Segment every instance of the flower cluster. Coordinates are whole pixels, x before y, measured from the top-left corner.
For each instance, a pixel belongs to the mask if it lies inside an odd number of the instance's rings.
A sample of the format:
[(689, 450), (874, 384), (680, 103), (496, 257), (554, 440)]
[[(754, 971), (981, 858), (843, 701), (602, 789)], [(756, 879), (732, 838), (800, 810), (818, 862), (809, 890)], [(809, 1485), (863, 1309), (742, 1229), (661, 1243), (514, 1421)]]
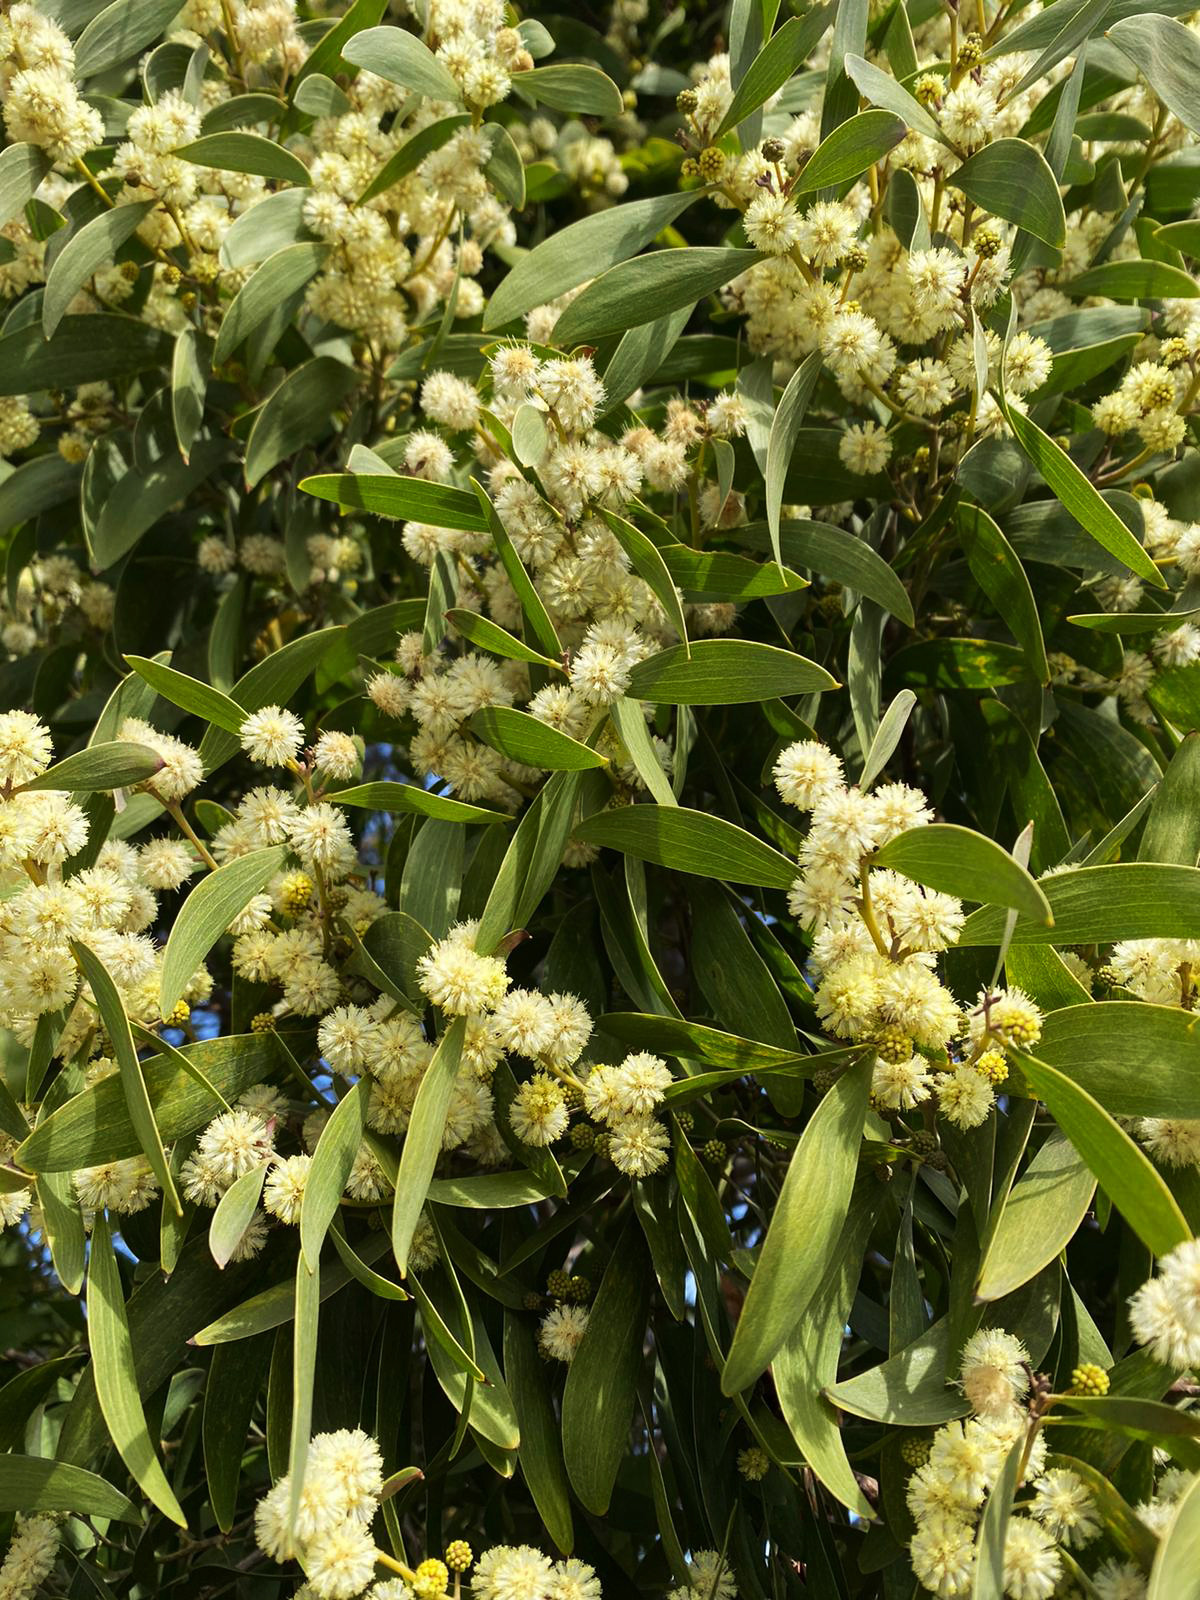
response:
[[(445, 1600), (454, 1573), (453, 1594), (460, 1595), (462, 1575), (473, 1567), (469, 1589), (480, 1600), (601, 1600), (601, 1585), (593, 1568), (579, 1559), (553, 1561), (531, 1546), (497, 1545), (484, 1550), (476, 1560), (466, 1542), (456, 1538), (446, 1549), (445, 1559), (427, 1558), (414, 1569), (376, 1547), (370, 1529), (385, 1491), (381, 1457), (376, 1441), (359, 1429), (318, 1434), (310, 1440), (299, 1494), (294, 1496), (290, 1475), (280, 1479), (260, 1501), (255, 1514), (255, 1533), (260, 1548), (275, 1561), (300, 1560), (308, 1580), (300, 1592), (317, 1600), (350, 1600), (366, 1591), (372, 1600)], [(397, 1576), (374, 1581), (378, 1566)]]
[(897, 1113), (923, 1103), (935, 1091), (942, 1116), (959, 1128), (972, 1128), (984, 1122), (995, 1103), (994, 1086), (1008, 1075), (1003, 1051), (1008, 1044), (1029, 1047), (1040, 1037), (1040, 1010), (1017, 988), (981, 993), (976, 1008), (966, 1013), (936, 972), (937, 954), (955, 944), (964, 916), (959, 899), (919, 885), (893, 870), (871, 866), (872, 855), (901, 834), (929, 823), (933, 815), (920, 792), (902, 784), (883, 785), (871, 793), (845, 784), (841, 759), (818, 740), (801, 740), (786, 747), (775, 762), (774, 781), (783, 800), (812, 815), (800, 852), (801, 872), (789, 894), (789, 909), (812, 934), (811, 966), (818, 979), (814, 1003), (824, 1026), (836, 1037), (876, 1048), (871, 1097), (879, 1109)]

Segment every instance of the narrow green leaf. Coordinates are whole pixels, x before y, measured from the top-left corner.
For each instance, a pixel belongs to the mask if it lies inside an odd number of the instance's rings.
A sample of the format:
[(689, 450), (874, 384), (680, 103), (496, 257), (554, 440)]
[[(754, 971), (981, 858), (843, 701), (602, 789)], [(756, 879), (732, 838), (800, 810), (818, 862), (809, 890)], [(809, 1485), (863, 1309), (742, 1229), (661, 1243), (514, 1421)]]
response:
[(461, 92), (457, 82), (446, 67), (421, 40), (401, 27), (387, 25), (363, 29), (344, 44), (341, 53), (344, 60), (435, 101), (455, 103), (461, 101)]
[(559, 662), (563, 660), (563, 649), (552, 621), (535, 587), (530, 579), (490, 498), (478, 482), (472, 478), (472, 487), (484, 520), (484, 529), (489, 532), (506, 574), (520, 602), (527, 626), (547, 657)]
[(7, 146), (0, 154), (0, 227), (18, 215), (39, 186), (52, 165), (51, 159), (40, 147), (27, 143), (15, 143)]
[(833, 1261), (849, 1207), (870, 1087), (871, 1063), (864, 1061), (846, 1070), (820, 1102), (796, 1146), (753, 1273), (722, 1376), (722, 1391), (730, 1396), (748, 1388), (767, 1367), (786, 1340)]
[(1040, 681), (1048, 684), (1050, 676), (1037, 604), (1027, 576), (1014, 550), (996, 523), (981, 507), (960, 501), (956, 511), (956, 521), (972, 574), (1029, 658)]
[(883, 716), (867, 753), (858, 787), (865, 793), (882, 772), (897, 746), (918, 697), (910, 690), (901, 690), (892, 700)]
[(120, 740), (95, 744), (63, 759), (23, 786), (24, 791), (63, 790), (78, 792), (99, 792), (131, 786), (152, 777), (163, 768), (162, 758), (157, 752), (145, 745)]
[(408, 1254), (415, 1228), (425, 1202), (441, 1149), (446, 1117), (459, 1065), (465, 1030), (465, 1020), (459, 1017), (444, 1033), (421, 1080), (402, 1150), (394, 1197), (391, 1231), (392, 1250), (403, 1277), (408, 1275)]
[(569, 1367), (562, 1402), (562, 1448), (567, 1474), (578, 1499), (591, 1513), (602, 1517), (608, 1510), (620, 1464), (625, 1455), (642, 1359), (651, 1282), (650, 1266), (640, 1230), (631, 1224), (617, 1243), (602, 1278), (584, 1337)]
[(135, 655), (126, 655), (125, 660), (132, 669), (160, 695), (172, 703), (216, 726), (238, 736), (247, 714), (245, 710), (221, 691), (158, 661)]
[(203, 425), (211, 345), (206, 335), (190, 326), (181, 330), (176, 339), (171, 367), (171, 409), (176, 438), (183, 461), (188, 464)]
[(97, 1516), (131, 1524), (140, 1521), (140, 1511), (131, 1501), (104, 1478), (66, 1462), (19, 1454), (0, 1455), (0, 1510), (7, 1513), (20, 1512), (27, 1516), (35, 1512), (70, 1512), (78, 1515)]
[(1028, 417), (1010, 408), (1008, 419), (1023, 452), (1042, 476), (1054, 495), (1084, 531), (1120, 562), (1155, 587), (1166, 588), (1166, 583), (1157, 567), (1114, 511), (1065, 452)]
[(476, 935), (476, 946), (482, 953), (491, 953), (510, 930), (523, 928), (556, 878), (568, 838), (582, 774), (578, 770), (555, 772), (523, 815), (495, 876), (482, 913)]
[(614, 333), (624, 333), (630, 326), (658, 319), (668, 313), (696, 303), (762, 259), (756, 250), (692, 245), (686, 249), (657, 250), (623, 262), (596, 277), (562, 312), (554, 328), (555, 344), (568, 347)]
[(209, 1250), (217, 1266), (223, 1269), (233, 1257), (257, 1209), (268, 1168), (264, 1163), (243, 1174), (225, 1191), (213, 1213), (209, 1228)]
[(806, 15), (789, 19), (754, 56), (736, 88), (732, 101), (713, 137), (714, 144), (727, 130), (737, 127), (777, 92), (802, 66), (832, 20), (835, 7), (825, 4), (814, 6)]
[(491, 296), (482, 318), (484, 330), (500, 328), (540, 304), (545, 304), (641, 251), (699, 197), (697, 193), (675, 193), (632, 202), (600, 211), (550, 235), (516, 263)]
[(1091, 1202), (1097, 1179), (1065, 1138), (1053, 1136), (1044, 1143), (1008, 1195), (985, 1252), (976, 1287), (977, 1301), (997, 1300), (1031, 1280), (1063, 1250), (1076, 1233)]
[(187, 1527), (185, 1516), (167, 1480), (150, 1439), (140, 1397), (120, 1276), (105, 1214), (98, 1214), (94, 1220), (88, 1278), (88, 1331), (96, 1393), (108, 1433), (126, 1467), (152, 1504), (179, 1527)]
[(1200, 288), (1189, 274), (1167, 262), (1144, 259), (1131, 259), (1119, 261), (1108, 261), (1089, 269), (1063, 284), (1063, 292), (1079, 298), (1101, 296), (1111, 299), (1132, 301), (1169, 298), (1193, 298), (1200, 294)]
[(1066, 218), (1057, 182), (1043, 155), (1031, 144), (1020, 138), (999, 138), (975, 152), (955, 170), (947, 181), (988, 213), (1001, 217), (1055, 248), (1062, 248), (1066, 239)]
[[(874, 601), (910, 627), (915, 626), (912, 606), (907, 592), (898, 576), (866, 541), (834, 526), (814, 521), (788, 521), (781, 522), (780, 539), (783, 555), (792, 567), (810, 569)], [(736, 530), (736, 537), (756, 548), (771, 549), (769, 530), (765, 523), (755, 523)]]
[(360, 1079), (341, 1100), (321, 1131), (304, 1188), (299, 1226), (302, 1255), (309, 1271), (316, 1271), (325, 1235), (337, 1211), (352, 1167), (362, 1141), (369, 1088), (368, 1080)]
[[(1200, 870), (1157, 863), (1125, 862), (1076, 868), (1045, 880), (1041, 886), (1052, 910), (1053, 926), (1033, 918), (1017, 923), (1013, 943), (1052, 943), (1064, 946), (1099, 943), (1138, 938), (1192, 938), (1195, 933), (1195, 909), (1200, 888)], [(1004, 912), (986, 906), (968, 916), (959, 938), (959, 945), (998, 944), (1003, 928)]]
[(521, 1472), (543, 1523), (559, 1550), (569, 1555), (574, 1543), (573, 1520), (557, 1420), (545, 1379), (545, 1366), (538, 1356), (532, 1334), (524, 1320), (510, 1310), (504, 1313), (504, 1369), (521, 1433), (520, 1458)]
[(557, 671), (562, 670), (561, 662), (553, 659), (530, 647), (487, 618), (465, 609), (453, 608), (445, 613), (446, 620), (465, 638), (477, 647), (506, 658), (540, 664)]
[(611, 720), (634, 766), (646, 787), (658, 805), (677, 806), (677, 799), (652, 743), (641, 704), (621, 696), (608, 707)]
[(957, 825), (936, 823), (903, 832), (875, 853), (874, 863), (897, 871), (926, 886), (971, 901), (1010, 907), (1048, 926), (1053, 922), (1050, 905), (1043, 891), (1024, 868), (998, 844), (983, 835)]
[(224, 313), (212, 358), (213, 367), (222, 366), (239, 346), (271, 313), (282, 300), (308, 282), (320, 269), (330, 248), (322, 242), (302, 242), (287, 245), (268, 256), (242, 285)]
[(1036, 1058), (1021, 1053), (1021, 1069), (1037, 1096), (1043, 1101), (1135, 1233), (1155, 1255), (1162, 1256), (1191, 1237), (1191, 1231), (1167, 1185), (1142, 1150), (1093, 1097), (1057, 1069)]
[(588, 746), (526, 713), (509, 707), (484, 707), (470, 718), (470, 728), (482, 741), (514, 761), (545, 770), (580, 770), (606, 766), (606, 759)]
[(898, 80), (898, 75), (894, 76), (855, 54), (845, 56), (844, 67), (847, 76), (861, 95), (873, 105), (896, 115), (903, 119), (907, 127), (938, 143), (949, 144), (938, 122)]
[(161, 1014), (168, 1015), (211, 949), (257, 893), (262, 892), (281, 867), (287, 853), (286, 846), (272, 846), (230, 860), (201, 880), (186, 898), (171, 929), (164, 954), (160, 991)]
[(343, 362), (331, 356), (317, 356), (293, 369), (269, 396), (258, 411), (247, 442), (244, 466), (245, 481), (248, 488), (254, 487), (278, 464), (328, 431), (332, 412), (358, 383), (358, 375)]
[(1200, 1593), (1200, 1478), (1195, 1477), (1180, 1497), (1162, 1534), (1154, 1560), (1147, 1592), (1147, 1600), (1194, 1600)]
[(512, 819), (509, 815), (432, 793), (416, 784), (390, 781), (376, 781), (329, 793), (327, 797), (331, 802), (393, 813), (414, 813), (451, 822), (480, 824), (511, 823)]
[(751, 834), (724, 819), (687, 808), (637, 804), (594, 814), (575, 826), (574, 838), (682, 872), (734, 882), (780, 889), (791, 888), (798, 869), (789, 859)]
[(1135, 64), (1159, 99), (1191, 132), (1200, 133), (1200, 44), (1191, 30), (1173, 18), (1155, 14), (1147, 9), (1146, 14), (1127, 16), (1106, 29), (1106, 37)]
[(71, 949), (91, 990), (116, 1058), (130, 1122), (137, 1135), (139, 1145), (163, 1191), (164, 1199), (178, 1214), (182, 1209), (165, 1153), (162, 1140), (120, 995), (104, 964), (89, 948), (74, 941)]
[(711, 639), (694, 642), (689, 655), (683, 646), (670, 646), (643, 660), (632, 669), (627, 692), (630, 698), (674, 705), (720, 705), (741, 704), (838, 688), (838, 684), (823, 667), (793, 652), (753, 641), (737, 639)]
[(985, 1503), (976, 1538), (976, 1561), (971, 1590), (971, 1600), (1002, 1600), (1006, 1592), (1004, 1577), (1006, 1540), (1025, 1444), (1025, 1437), (1019, 1437), (1012, 1445)]
[(278, 142), (258, 134), (242, 131), (208, 133), (174, 153), (194, 165), (262, 176), (306, 187), (311, 181), (308, 169), (302, 161)]
[(1126, 1000), (1093, 1003), (1077, 985), (1065, 1003), (1048, 1012), (1037, 1048), (1039, 1058), (1066, 1075), (1117, 1117), (1189, 1118), (1196, 1111), (1196, 1073), (1200, 1042), (1195, 1016), (1179, 1007)]
[(233, 1526), (242, 1474), (242, 1463), (254, 1409), (267, 1372), (270, 1355), (270, 1341), (263, 1339), (248, 1344), (218, 1346), (214, 1349), (205, 1386), (202, 1423), (203, 1456), (210, 1503), (219, 1528), (226, 1533)]
[(129, 60), (159, 38), (176, 13), (170, 10), (170, 0), (113, 0), (90, 19), (74, 43), (74, 76), (81, 81)]
[(852, 116), (829, 132), (801, 170), (794, 189), (795, 194), (803, 194), (848, 183), (881, 160), (906, 137), (908, 130), (904, 120), (888, 110), (870, 109)]
[(658, 600), (667, 618), (682, 642), (682, 649), (690, 661), (691, 652), (683, 609), (674, 582), (656, 545), (642, 532), (616, 513), (604, 510), (602, 516), (636, 571)]
[(530, 95), (537, 101), (576, 115), (582, 113), (608, 119), (619, 117), (624, 107), (621, 91), (607, 75), (594, 66), (578, 64), (557, 64), (522, 72), (517, 81), (519, 90)]
[(297, 1255), (293, 1307), (292, 1376), (292, 1401), (288, 1464), (291, 1487), (288, 1516), (289, 1535), (295, 1526), (303, 1490), (312, 1425), (314, 1389), (317, 1363), (321, 1284), (319, 1266), (307, 1270), (302, 1256)]
[(102, 267), (110, 265), (118, 252), (158, 202), (151, 200), (118, 205), (87, 222), (75, 232), (55, 257), (46, 279), (42, 303), (42, 327), (47, 340), (53, 335), (71, 303), (90, 277)]
[(359, 197), (359, 204), (364, 204), (390, 188), (416, 169), (427, 156), (446, 144), (455, 133), (470, 123), (470, 114), (460, 113), (439, 120), (411, 134), (389, 158)]
[(823, 359), (820, 350), (814, 350), (799, 366), (786, 386), (772, 422), (768, 441), (765, 480), (767, 518), (773, 554), (778, 565), (783, 565), (780, 535), (780, 518), (787, 472), (791, 459), (796, 438), (822, 369)]

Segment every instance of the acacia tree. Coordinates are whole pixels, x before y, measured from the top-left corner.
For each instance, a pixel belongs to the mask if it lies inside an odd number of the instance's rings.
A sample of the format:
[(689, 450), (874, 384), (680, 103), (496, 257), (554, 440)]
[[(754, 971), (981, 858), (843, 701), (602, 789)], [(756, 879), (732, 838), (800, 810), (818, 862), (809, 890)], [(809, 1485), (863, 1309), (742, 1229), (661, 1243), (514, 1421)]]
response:
[(285, 0), (18, 0), (0, 14), (0, 448), (5, 577), (0, 633), (1, 1346), (2, 1597), (303, 1594), (323, 1600), (566, 1600), (822, 1596), (1139, 1600), (1196, 1594), (1200, 1223), (1200, 869), (1200, 487), (1197, 475), (1200, 45), (1184, 4), (747, 4), (522, 17), (496, 0), (298, 7)]

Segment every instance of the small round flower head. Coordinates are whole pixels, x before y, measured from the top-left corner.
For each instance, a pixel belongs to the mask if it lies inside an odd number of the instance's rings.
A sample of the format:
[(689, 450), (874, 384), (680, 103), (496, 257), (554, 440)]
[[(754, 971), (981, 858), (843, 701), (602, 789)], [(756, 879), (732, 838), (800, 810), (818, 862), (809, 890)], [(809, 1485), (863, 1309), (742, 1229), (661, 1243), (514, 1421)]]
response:
[(312, 1159), (309, 1155), (299, 1154), (284, 1158), (279, 1158), (272, 1166), (265, 1182), (263, 1192), (263, 1204), (266, 1211), (288, 1225), (298, 1225), (304, 1194)]
[(304, 1549), (309, 1584), (320, 1600), (352, 1600), (371, 1582), (375, 1567), (375, 1546), (369, 1528), (359, 1521), (346, 1519), (310, 1540)]
[(973, 1579), (976, 1560), (974, 1526), (970, 1523), (939, 1509), (922, 1517), (910, 1545), (910, 1561), (917, 1579), (940, 1600), (956, 1600), (969, 1594)]
[(426, 416), (454, 431), (464, 431), (474, 427), (479, 417), (479, 398), (473, 386), (465, 380), (445, 371), (435, 371), (426, 377), (421, 387), (420, 404)]
[(571, 1558), (555, 1563), (549, 1594), (549, 1600), (601, 1600), (601, 1584), (595, 1570), (588, 1564), (576, 1558)]
[(293, 714), (277, 706), (268, 706), (248, 714), (242, 724), (240, 738), (243, 750), (256, 763), (267, 766), (285, 766), (295, 761), (303, 742), (304, 732), (303, 722)]
[(1030, 1511), (1052, 1537), (1070, 1548), (1079, 1548), (1093, 1539), (1102, 1531), (1093, 1496), (1078, 1475), (1066, 1468), (1052, 1468), (1039, 1480)]
[(552, 1571), (551, 1561), (540, 1552), (528, 1546), (509, 1547), (501, 1546), (485, 1552), (477, 1561), (472, 1578), (472, 1593), (481, 1600), (549, 1600)]
[(844, 780), (842, 762), (832, 751), (816, 740), (803, 740), (791, 744), (777, 758), (773, 771), (773, 778), (777, 789), (784, 800), (801, 810), (812, 810), (815, 805), (841, 788)]
[(8, 1600), (32, 1600), (53, 1570), (59, 1552), (60, 1528), (54, 1516), (44, 1515), (25, 1516), (18, 1513), (3, 1564), (0, 1568), (0, 1594)]
[(248, 1171), (270, 1158), (273, 1150), (273, 1136), (269, 1124), (255, 1112), (235, 1109), (213, 1120), (201, 1134), (197, 1144), (197, 1157), (209, 1164), (219, 1182), (227, 1186)]
[(307, 1473), (325, 1477), (336, 1485), (343, 1514), (368, 1524), (377, 1510), (383, 1483), (382, 1460), (377, 1442), (361, 1429), (353, 1428), (319, 1434), (312, 1438)]
[(195, 871), (198, 863), (188, 845), (183, 842), (165, 838), (148, 841), (138, 852), (137, 871), (141, 882), (151, 889), (170, 891), (180, 888)]
[(927, 1063), (920, 1054), (914, 1054), (901, 1061), (895, 1062), (877, 1058), (872, 1077), (871, 1098), (877, 1106), (893, 1111), (910, 1109), (928, 1098), (931, 1086), (931, 1077)]
[(437, 943), (417, 963), (418, 981), (422, 990), (433, 1003), (449, 1015), (466, 1016), (494, 1009), (507, 991), (509, 980), (503, 963), (495, 958), (478, 954), (462, 934), (462, 925)]
[(882, 471), (892, 456), (892, 442), (885, 428), (876, 422), (868, 421), (849, 425), (841, 436), (838, 449), (839, 459), (855, 474), (870, 476)]
[(543, 1318), (538, 1331), (538, 1341), (543, 1353), (552, 1359), (566, 1363), (572, 1362), (587, 1329), (589, 1313), (586, 1308), (573, 1305), (560, 1305), (555, 1307)]
[(986, 1121), (995, 1102), (994, 1092), (986, 1079), (963, 1063), (952, 1073), (940, 1075), (935, 1082), (940, 1112), (952, 1125), (965, 1130), (979, 1126)]
[(369, 1060), (377, 1025), (372, 1016), (363, 1007), (348, 1005), (339, 1007), (323, 1017), (318, 1027), (318, 1046), (323, 1057), (337, 1072), (354, 1073), (362, 1070)]
[(496, 1038), (503, 1049), (534, 1060), (551, 1049), (555, 1035), (553, 1008), (547, 997), (534, 990), (512, 989), (496, 1004), (492, 1019)]
[(736, 1580), (733, 1572), (722, 1554), (713, 1550), (699, 1550), (692, 1553), (690, 1576), (690, 1585), (693, 1591), (712, 1600), (736, 1600), (737, 1592)]
[(359, 751), (351, 735), (334, 731), (326, 731), (319, 735), (314, 746), (315, 763), (318, 770), (337, 780), (347, 780), (357, 772), (359, 761)]
[(613, 1091), (621, 1116), (645, 1117), (662, 1101), (665, 1091), (672, 1081), (672, 1076), (663, 1059), (648, 1053), (642, 1052), (629, 1055), (612, 1072)]
[(596, 373), (590, 357), (582, 357), (547, 361), (541, 366), (537, 379), (538, 391), (554, 411), (561, 424), (570, 432), (584, 432), (592, 426), (605, 394), (603, 383)]
[(1158, 1276), (1149, 1280), (1139, 1288), (1129, 1301), (1131, 1326), (1138, 1342), (1149, 1347), (1156, 1360), (1171, 1367), (1191, 1367), (1200, 1364), (1200, 1240), (1191, 1240), (1177, 1246), (1160, 1260)]
[(633, 1177), (647, 1177), (666, 1164), (670, 1140), (666, 1128), (650, 1116), (624, 1117), (613, 1126), (609, 1144), (609, 1157), (620, 1172)]
[(592, 1022), (586, 1006), (574, 994), (556, 993), (549, 996), (550, 1011), (553, 1027), (553, 1041), (542, 1054), (557, 1066), (569, 1066), (578, 1060), (592, 1033)]
[(1040, 1039), (1042, 1027), (1042, 1012), (1020, 988), (1010, 987), (993, 993), (980, 991), (977, 1009), (970, 1015), (970, 1035), (973, 1042), (978, 1042), (988, 1030), (1003, 1042), (1026, 1048), (1032, 1047)]
[(1133, 1562), (1110, 1558), (1102, 1563), (1092, 1575), (1092, 1585), (1099, 1600), (1145, 1600), (1148, 1593), (1146, 1579), (1140, 1568)]
[(448, 1570), (444, 1563), (435, 1558), (427, 1558), (418, 1565), (413, 1576), (411, 1587), (418, 1600), (433, 1600), (445, 1592), (449, 1579)]
[(537, 1147), (550, 1145), (565, 1132), (569, 1121), (569, 1111), (563, 1089), (554, 1079), (543, 1073), (538, 1073), (520, 1086), (510, 1108), (509, 1117), (513, 1132), (525, 1143)]
[(52, 750), (50, 733), (35, 715), (21, 710), (0, 713), (0, 785), (11, 787), (27, 783), (44, 771), (49, 764)]
[(1050, 1600), (1062, 1575), (1062, 1559), (1049, 1532), (1027, 1517), (1013, 1516), (1009, 1522), (1005, 1540), (1003, 1564), (1005, 1593), (1012, 1600)]
[(975, 1411), (983, 1415), (1004, 1414), (1027, 1392), (1029, 1355), (1021, 1340), (1001, 1329), (983, 1328), (972, 1335), (963, 1347), (960, 1369), (964, 1394)]

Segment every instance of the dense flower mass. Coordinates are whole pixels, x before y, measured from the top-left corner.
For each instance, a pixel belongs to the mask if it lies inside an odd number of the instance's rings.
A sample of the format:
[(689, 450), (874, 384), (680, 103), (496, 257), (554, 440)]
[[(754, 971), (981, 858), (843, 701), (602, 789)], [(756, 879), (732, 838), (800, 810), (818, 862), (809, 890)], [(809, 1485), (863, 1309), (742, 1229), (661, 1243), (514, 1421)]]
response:
[(1200, 12), (1057, 3), (686, 5), (634, 0), (543, 13), (501, 0), (13, 1), (0, 14), (0, 1418), (9, 1460), (0, 1600), (293, 1589), (307, 1600), (587, 1600), (636, 1589), (654, 1600), (797, 1596), (1146, 1600), (1191, 1577), (1200, 1363), (1200, 1117), (1194, 1015), (1200, 1002)]

